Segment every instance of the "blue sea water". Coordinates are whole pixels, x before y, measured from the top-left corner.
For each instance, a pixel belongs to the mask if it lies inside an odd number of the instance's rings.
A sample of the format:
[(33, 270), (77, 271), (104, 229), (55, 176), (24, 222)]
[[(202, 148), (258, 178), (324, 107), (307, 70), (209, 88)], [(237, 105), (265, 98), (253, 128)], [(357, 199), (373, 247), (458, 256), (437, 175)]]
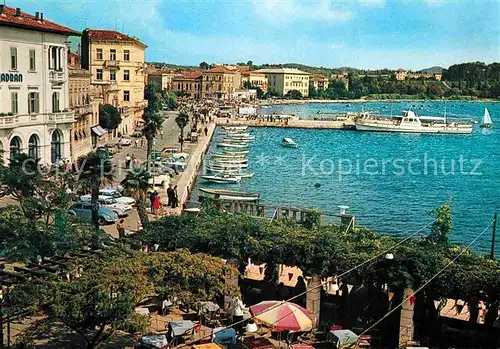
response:
[[(214, 187), (259, 192), (263, 203), (316, 208), (329, 212), (338, 212), (337, 205), (348, 205), (357, 218), (358, 225), (371, 227), (380, 233), (406, 235), (417, 230), (433, 219), (427, 213), (447, 200), (452, 198), (453, 218), (452, 241), (466, 245), (491, 222), (496, 208), (500, 205), (500, 130), (494, 128), (490, 130), (481, 129), (476, 124), (472, 135), (431, 135), (376, 133), (340, 130), (292, 129), (270, 128), (250, 128), (257, 139), (251, 143), (249, 157), (249, 171), (256, 173), (252, 179), (243, 179), (238, 185), (197, 184), (203, 187)], [(500, 124), (500, 103), (432, 102), (412, 102), (384, 103), (380, 102), (359, 104), (347, 103), (288, 105), (261, 109), (262, 114), (280, 113), (295, 114), (305, 118), (318, 116), (317, 112), (324, 113), (366, 110), (377, 111), (383, 114), (398, 114), (403, 110), (411, 108), (421, 115), (442, 115), (445, 109), (448, 117), (453, 118), (482, 120), (484, 107), (488, 107), (494, 123)], [(491, 228), (472, 247), (477, 251), (488, 252), (491, 244)], [(290, 137), (300, 145), (296, 150), (279, 146), (282, 137)], [(213, 141), (207, 159), (213, 151), (220, 151)], [(216, 130), (214, 140), (221, 138), (220, 130)], [(500, 254), (500, 240), (495, 252)]]

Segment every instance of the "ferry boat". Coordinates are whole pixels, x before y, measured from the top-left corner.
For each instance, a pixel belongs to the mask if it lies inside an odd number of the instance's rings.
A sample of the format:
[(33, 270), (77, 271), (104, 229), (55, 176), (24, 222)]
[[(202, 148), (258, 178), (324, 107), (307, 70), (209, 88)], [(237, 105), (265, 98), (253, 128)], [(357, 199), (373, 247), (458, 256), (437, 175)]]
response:
[(421, 133), (444, 134), (468, 134), (472, 133), (472, 124), (459, 123), (455, 122), (447, 123), (445, 117), (423, 116), (419, 116), (414, 112), (410, 110), (408, 111), (403, 111), (402, 115), (394, 116), (390, 119), (383, 118), (379, 116), (368, 113), (363, 113), (361, 117), (355, 120), (355, 126), (357, 130), (362, 131), (393, 132), (398, 133)]
[(200, 188), (200, 196), (203, 196), (214, 199), (218, 199), (228, 201), (257, 201), (260, 195), (257, 193), (252, 193), (229, 190), (216, 189)]

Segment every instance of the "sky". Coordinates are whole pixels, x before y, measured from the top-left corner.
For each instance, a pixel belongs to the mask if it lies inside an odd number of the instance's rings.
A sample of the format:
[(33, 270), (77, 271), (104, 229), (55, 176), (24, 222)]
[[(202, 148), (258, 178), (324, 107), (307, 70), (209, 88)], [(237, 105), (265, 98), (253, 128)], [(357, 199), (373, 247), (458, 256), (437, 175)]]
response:
[(500, 61), (500, 1), (464, 0), (306, 0), (185, 0), (181, 1), (151, 0), (5, 0), (8, 6), (21, 8), (24, 13), (43, 12), (45, 18), (81, 31), (86, 28), (113, 29), (138, 37), (147, 45), (146, 60), (183, 65), (197, 65), (203, 61), (210, 63), (231, 63), (251, 61), (255, 64), (272, 63), (296, 63), (333, 68), (345, 66), (364, 69), (400, 68), (416, 70), (438, 65), (444, 67), (463, 62), (480, 61), (488, 63)]

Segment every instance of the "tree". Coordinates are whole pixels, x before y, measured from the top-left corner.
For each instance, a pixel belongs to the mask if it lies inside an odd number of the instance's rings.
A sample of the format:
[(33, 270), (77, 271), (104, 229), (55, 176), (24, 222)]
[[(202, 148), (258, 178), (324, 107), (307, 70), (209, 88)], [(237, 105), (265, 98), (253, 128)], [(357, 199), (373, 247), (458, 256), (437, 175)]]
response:
[(200, 63), (199, 66), (200, 69), (207, 70), (209, 69), (209, 67), (208, 63), (207, 63), (203, 61), (203, 62)]
[(162, 126), (164, 120), (163, 119), (159, 112), (159, 103), (157, 97), (155, 88), (153, 84), (147, 84), (145, 92), (145, 97), (148, 101), (148, 105), (145, 109), (142, 117), (144, 121), (143, 135), (147, 141), (146, 167), (149, 172), (150, 168), (150, 158), (152, 151), (153, 142), (156, 135), (158, 131)]
[(99, 107), (99, 125), (106, 129), (113, 130), (117, 128), (121, 123), (121, 117), (120, 113), (117, 108), (112, 105), (108, 104), (101, 104)]
[(125, 178), (122, 180), (121, 184), (127, 192), (131, 193), (135, 200), (136, 200), (138, 213), (143, 227), (149, 222), (146, 210), (146, 200), (147, 192), (149, 188), (149, 182), (150, 176), (149, 172), (142, 170), (138, 170), (134, 169), (127, 173)]
[(291, 99), (302, 99), (303, 97), (302, 93), (300, 91), (296, 90), (289, 90), (285, 96), (285, 97)]
[(181, 132), (180, 136), (181, 152), (183, 148), (184, 136), (184, 129), (188, 124), (189, 120), (189, 116), (184, 112), (180, 112), (178, 116), (176, 117), (175, 121)]
[(254, 66), (253, 65), (253, 61), (249, 60), (246, 65), (250, 67)]
[(428, 240), (441, 244), (448, 244), (448, 235), (452, 229), (452, 221), (451, 200), (449, 200), (439, 207), (428, 213), (435, 216), (435, 222), (433, 223), (431, 233)]
[(103, 150), (98, 150), (78, 159), (78, 179), (80, 182), (82, 187), (86, 190), (90, 189), (91, 193), (92, 217), (92, 222), (96, 230), (99, 230), (99, 213), (98, 215), (99, 207), (98, 199), (100, 187), (103, 181), (113, 181), (113, 166), (111, 161)]

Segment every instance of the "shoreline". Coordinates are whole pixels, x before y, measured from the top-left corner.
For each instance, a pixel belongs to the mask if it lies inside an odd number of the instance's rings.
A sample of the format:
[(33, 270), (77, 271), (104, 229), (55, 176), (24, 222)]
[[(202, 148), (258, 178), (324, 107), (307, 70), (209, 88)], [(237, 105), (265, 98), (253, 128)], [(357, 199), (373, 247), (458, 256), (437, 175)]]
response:
[(284, 105), (292, 105), (311, 104), (315, 103), (322, 104), (329, 104), (342, 103), (346, 104), (375, 103), (379, 102), (381, 103), (398, 102), (396, 103), (405, 102), (456, 102), (479, 103), (499, 103), (500, 100), (492, 99), (473, 99), (475, 100), (457, 99), (436, 100), (428, 99), (353, 99), (349, 100), (331, 99), (316, 99), (296, 100), (291, 99), (289, 100), (272, 100), (269, 102), (266, 100), (260, 100), (264, 103), (257, 103), (258, 106), (263, 107), (270, 107)]

